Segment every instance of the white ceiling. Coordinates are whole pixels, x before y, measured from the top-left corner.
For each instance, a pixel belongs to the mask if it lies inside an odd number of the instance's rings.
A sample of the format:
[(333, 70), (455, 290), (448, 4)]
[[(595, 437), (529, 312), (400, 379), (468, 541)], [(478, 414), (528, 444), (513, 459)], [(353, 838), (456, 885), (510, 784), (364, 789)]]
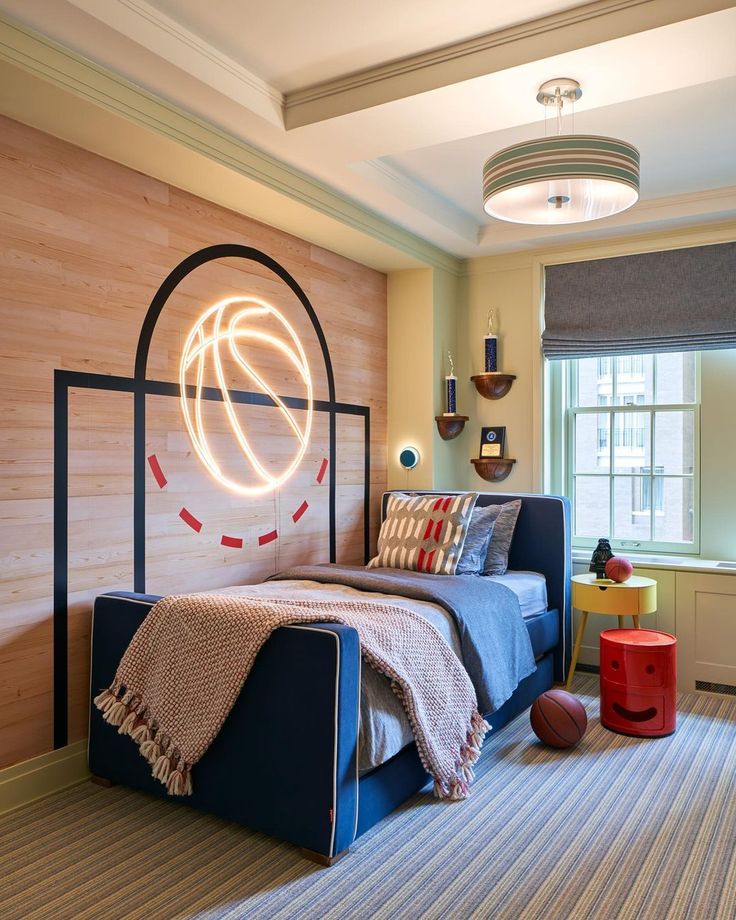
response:
[(449, 3), (444, 0), (339, 0), (227, 0), (205, 3), (200, 0), (153, 0), (151, 5), (183, 25), (283, 92), (287, 92), (414, 54), (501, 29), (577, 5), (559, 0), (516, 0), (509, 4), (460, 0)]
[[(600, 0), (583, 8), (549, 0), (521, 0), (504, 6), (472, 0), (373, 0), (254, 3), (250, 0), (40, 0), (0, 0), (0, 8), (40, 31), (243, 140), (296, 167), (455, 255), (467, 257), (596, 236), (736, 217), (736, 7), (717, 10), (718, 1)], [(642, 156), (642, 201), (627, 213), (598, 222), (556, 229), (508, 225), (485, 216), (480, 202), (480, 172), (484, 158), (504, 145), (544, 133), (543, 110), (533, 98), (540, 82), (562, 74), (580, 80), (584, 95), (576, 108), (575, 131), (619, 136), (639, 146)], [(520, 27), (518, 22), (552, 16)], [(688, 6), (701, 15), (687, 18)]]

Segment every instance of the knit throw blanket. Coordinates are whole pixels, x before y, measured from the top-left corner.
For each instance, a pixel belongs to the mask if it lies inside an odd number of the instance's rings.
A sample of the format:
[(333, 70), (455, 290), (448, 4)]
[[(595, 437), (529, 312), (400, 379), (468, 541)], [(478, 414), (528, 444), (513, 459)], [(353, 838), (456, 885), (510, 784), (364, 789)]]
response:
[(150, 764), (153, 776), (165, 785), (170, 795), (192, 794), (192, 770), (214, 740), (234, 704), (260, 650), (274, 629), (285, 625), (316, 622), (337, 622), (357, 629), (363, 658), (369, 665), (387, 677), (406, 712), (423, 766), (433, 778), (435, 796), (452, 800), (465, 798), (488, 726), (478, 711), (474, 687), (461, 663), (434, 626), (418, 614), (400, 607), (355, 601), (321, 602), (235, 596), (199, 594), (167, 597), (156, 603), (134, 636), (121, 661), (112, 685), (93, 700), (107, 722), (131, 737)]

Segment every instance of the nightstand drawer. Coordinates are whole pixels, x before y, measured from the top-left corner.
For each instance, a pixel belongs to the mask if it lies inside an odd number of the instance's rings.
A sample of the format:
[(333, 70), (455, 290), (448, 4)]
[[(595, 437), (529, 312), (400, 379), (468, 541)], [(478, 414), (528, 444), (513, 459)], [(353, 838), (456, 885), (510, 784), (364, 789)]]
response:
[(656, 583), (639, 587), (631, 586), (626, 583), (618, 584), (607, 582), (602, 584), (573, 582), (573, 606), (580, 610), (604, 614), (627, 615), (635, 615), (653, 613), (657, 608), (657, 600)]

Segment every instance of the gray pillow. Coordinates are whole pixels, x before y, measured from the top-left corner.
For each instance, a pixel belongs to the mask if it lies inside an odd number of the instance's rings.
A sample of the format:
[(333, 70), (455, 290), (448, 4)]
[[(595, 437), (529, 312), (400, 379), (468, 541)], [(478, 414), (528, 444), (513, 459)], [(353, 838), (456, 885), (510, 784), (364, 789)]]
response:
[(482, 575), (503, 575), (507, 571), (509, 553), (518, 517), (522, 503), (520, 498), (500, 505), (491, 506), (498, 510), (493, 531), (482, 570)]
[(485, 564), (488, 549), (493, 533), (496, 521), (503, 505), (492, 505), (484, 507), (475, 507), (472, 512), (471, 518), (461, 556), (455, 574), (470, 574), (477, 575), (481, 574)]

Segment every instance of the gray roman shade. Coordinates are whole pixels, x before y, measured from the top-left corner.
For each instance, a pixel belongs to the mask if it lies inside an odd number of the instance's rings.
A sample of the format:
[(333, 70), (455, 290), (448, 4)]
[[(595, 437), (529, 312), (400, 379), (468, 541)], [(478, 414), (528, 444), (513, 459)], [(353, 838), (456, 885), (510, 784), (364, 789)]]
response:
[(543, 352), (548, 359), (584, 358), (592, 356), (730, 348), (736, 347), (736, 243), (730, 243), (547, 266), (545, 270), (545, 330), (543, 334)]

